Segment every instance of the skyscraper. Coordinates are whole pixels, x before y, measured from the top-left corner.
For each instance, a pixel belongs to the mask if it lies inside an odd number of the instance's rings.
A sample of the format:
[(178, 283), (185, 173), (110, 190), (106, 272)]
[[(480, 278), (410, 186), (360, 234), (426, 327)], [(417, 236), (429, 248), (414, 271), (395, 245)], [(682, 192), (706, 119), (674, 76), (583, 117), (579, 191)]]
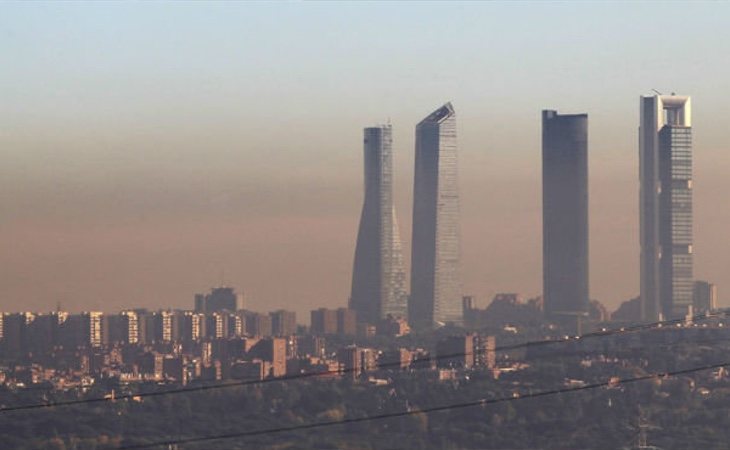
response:
[(588, 114), (563, 115), (551, 110), (544, 110), (542, 114), (543, 239), (543, 272), (544, 306), (546, 315), (574, 331), (578, 331), (579, 318), (587, 313), (589, 299), (588, 216), (588, 155), (587, 134)]
[(459, 203), (457, 172), (457, 152), (455, 112), (451, 104), (447, 103), (422, 120), (416, 127), (416, 144), (413, 219), (411, 277), (411, 294), (409, 302), (409, 320), (415, 327), (424, 327), (448, 323), (462, 324), (463, 314), (461, 301)]
[(195, 294), (195, 312), (209, 313), (223, 311), (228, 311), (232, 312), (243, 308), (242, 296), (236, 293), (234, 288), (223, 286), (212, 288), (210, 294)]
[(639, 132), (640, 162), (640, 232), (641, 255), (640, 270), (642, 320), (655, 321), (661, 317), (668, 318), (680, 317), (686, 314), (692, 302), (693, 288), (692, 227), (692, 164), (691, 141), (691, 102), (688, 96), (665, 95), (646, 96), (640, 98), (641, 114)]
[(407, 312), (406, 280), (400, 239), (393, 200), (392, 131), (390, 124), (376, 127), (364, 128), (364, 201), (361, 216), (354, 259), (350, 308), (357, 311), (359, 320), (373, 324), (389, 315), (405, 317)]

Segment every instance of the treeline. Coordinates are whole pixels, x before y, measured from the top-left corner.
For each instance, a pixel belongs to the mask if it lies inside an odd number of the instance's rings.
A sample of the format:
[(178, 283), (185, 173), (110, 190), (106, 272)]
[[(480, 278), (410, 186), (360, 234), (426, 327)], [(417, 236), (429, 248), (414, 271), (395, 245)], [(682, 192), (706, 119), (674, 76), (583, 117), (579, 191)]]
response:
[[(612, 449), (631, 448), (636, 444), (640, 414), (647, 420), (649, 443), (664, 449), (725, 449), (730, 439), (730, 383), (725, 380), (710, 380), (707, 374), (701, 374), (696, 382), (689, 378), (631, 384), (615, 389), (601, 389), (425, 414), (303, 431), (181, 445), (181, 449), (563, 449)], [(494, 398), (555, 388), (555, 384), (569, 375), (581, 375), (588, 381), (599, 376), (594, 368), (578, 374), (574, 364), (552, 364), (531, 369), (533, 377), (522, 373), (518, 386), (507, 379), (495, 380), (486, 372), (472, 372), (456, 381), (436, 382), (429, 373), (404, 373), (395, 376), (388, 385), (378, 386), (347, 380), (285, 382), (146, 398), (141, 401), (119, 401), (4, 413), (0, 425), (0, 441), (6, 449), (111, 449), (125, 445), (140, 444), (190, 437), (209, 436), (360, 417), (465, 402), (484, 397)], [(14, 404), (32, 403), (47, 398), (48, 393), (41, 392), (3, 393), (4, 403), (12, 394)], [(546, 369), (554, 376), (542, 378), (538, 374)]]

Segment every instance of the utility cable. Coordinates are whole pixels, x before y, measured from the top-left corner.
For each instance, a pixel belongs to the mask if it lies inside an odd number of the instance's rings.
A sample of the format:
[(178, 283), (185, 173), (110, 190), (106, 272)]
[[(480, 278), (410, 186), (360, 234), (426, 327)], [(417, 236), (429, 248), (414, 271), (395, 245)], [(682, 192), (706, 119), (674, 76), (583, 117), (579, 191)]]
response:
[[(312, 378), (332, 376), (363, 371), (359, 368), (346, 368), (340, 369), (287, 375), (280, 377), (211, 384), (191, 387), (184, 387), (159, 391), (133, 393), (110, 396), (11, 406), (0, 407), (0, 413), (48, 408), (93, 403), (112, 402), (118, 400), (126, 400), (205, 391), (244, 386), (259, 385)], [(571, 342), (578, 342), (585, 339), (605, 337), (614, 335), (631, 333), (685, 323), (687, 319), (674, 319), (593, 332), (577, 336), (568, 336), (558, 339), (539, 340), (501, 346), (486, 350), (494, 353)], [(422, 367), (430, 367), (430, 362), (451, 359), (479, 354), (475, 352), (461, 352), (451, 354), (437, 355), (428, 359), (411, 361), (411, 365), (415, 368)], [(698, 315), (691, 318), (692, 322), (697, 321), (726, 317), (728, 312), (722, 312)], [(401, 366), (401, 361), (379, 364), (378, 369)]]
[(612, 378), (606, 381), (575, 387), (550, 390), (516, 396), (493, 398), (484, 398), (468, 402), (450, 404), (432, 407), (413, 409), (404, 411), (331, 421), (318, 422), (306, 424), (213, 435), (166, 440), (143, 444), (124, 445), (116, 448), (118, 450), (146, 449), (163, 446), (206, 442), (216, 440), (232, 439), (324, 428), (349, 424), (367, 422), (413, 415), (473, 407), (490, 405), (558, 395), (607, 387), (613, 388), (620, 385), (689, 374), (730, 366), (730, 361), (717, 364), (706, 365), (680, 370), (670, 371), (622, 379)]

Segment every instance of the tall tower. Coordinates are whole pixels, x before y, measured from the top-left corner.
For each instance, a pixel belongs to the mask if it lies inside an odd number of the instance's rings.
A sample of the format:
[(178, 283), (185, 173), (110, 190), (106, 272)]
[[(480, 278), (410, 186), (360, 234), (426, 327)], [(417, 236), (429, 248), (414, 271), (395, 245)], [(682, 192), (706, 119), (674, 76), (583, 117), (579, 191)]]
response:
[(692, 233), (692, 161), (691, 138), (691, 102), (688, 96), (665, 95), (646, 96), (640, 99), (641, 114), (639, 132), (640, 166), (640, 235), (641, 252), (640, 272), (642, 319), (648, 321), (685, 316), (692, 302), (693, 280)]
[(459, 202), (457, 171), (457, 150), (455, 113), (451, 104), (447, 103), (422, 120), (416, 127), (416, 140), (411, 275), (411, 295), (409, 301), (409, 320), (418, 328), (448, 323), (463, 324), (463, 314), (461, 300)]
[(373, 324), (389, 315), (405, 318), (407, 313), (406, 279), (401, 244), (393, 199), (392, 130), (390, 125), (364, 128), (364, 189), (365, 193), (358, 234), (353, 268), (352, 287), (349, 307), (357, 311), (358, 319)]
[(587, 314), (589, 299), (589, 240), (588, 217), (588, 149), (587, 138), (588, 114), (563, 115), (551, 110), (544, 110), (542, 114), (542, 167), (543, 199), (543, 286), (545, 311), (550, 317), (574, 332), (578, 332), (581, 317)]

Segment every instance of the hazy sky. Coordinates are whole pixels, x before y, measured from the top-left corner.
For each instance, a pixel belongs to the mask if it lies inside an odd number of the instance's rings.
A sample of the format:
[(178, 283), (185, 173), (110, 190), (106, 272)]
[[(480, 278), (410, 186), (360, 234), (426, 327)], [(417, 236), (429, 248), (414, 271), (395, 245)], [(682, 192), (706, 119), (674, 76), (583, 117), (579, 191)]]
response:
[(695, 275), (718, 283), (722, 303), (730, 274), (730, 178), (730, 36), (728, 3), (415, 3), (36, 3), (0, 4), (0, 310), (51, 310), (60, 301), (65, 309), (114, 311), (126, 307), (192, 307), (193, 295), (223, 281), (245, 291), (248, 308), (264, 311), (281, 307), (296, 310), (304, 322), (315, 305), (343, 306), (349, 294), (353, 253), (362, 198), (362, 128), (389, 120), (394, 125), (397, 211), (409, 256), (415, 123), (445, 101), (452, 101), (458, 114), (464, 290), (485, 305), (496, 292), (520, 292), (529, 297), (541, 292), (540, 110), (589, 113), (591, 294), (612, 308), (638, 293), (638, 98), (652, 89), (693, 96), (695, 175)]

